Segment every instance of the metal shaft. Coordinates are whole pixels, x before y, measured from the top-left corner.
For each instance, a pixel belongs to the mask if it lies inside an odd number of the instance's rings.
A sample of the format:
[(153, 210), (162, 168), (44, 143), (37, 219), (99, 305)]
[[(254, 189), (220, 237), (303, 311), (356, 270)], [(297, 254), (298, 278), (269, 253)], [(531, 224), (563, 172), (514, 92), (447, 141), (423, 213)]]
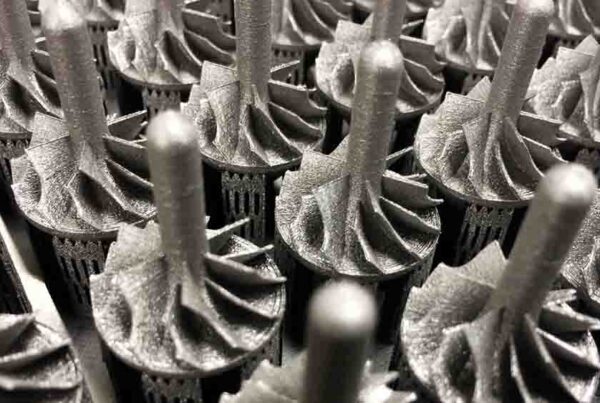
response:
[(509, 327), (522, 319), (524, 314), (529, 314), (536, 320), (543, 305), (544, 300), (561, 268), (564, 260), (592, 204), (596, 190), (596, 184), (593, 174), (581, 165), (571, 164), (553, 167), (541, 181), (510, 255), (507, 267), (488, 303), (487, 309), (505, 308)]
[(285, 18), (284, 13), (291, 7), (290, 0), (271, 0), (271, 32), (272, 36), (281, 30), (284, 19)]
[(403, 59), (400, 51), (394, 43), (386, 40), (379, 40), (368, 44), (362, 50), (358, 65), (356, 92), (354, 97), (348, 151), (346, 159), (346, 166), (351, 179), (347, 221), (351, 226), (354, 222), (355, 215), (358, 210), (357, 205), (362, 198), (366, 181), (370, 184), (377, 196), (381, 192), (381, 178), (386, 169), (386, 160), (395, 123), (396, 105), (397, 95), (401, 81), (403, 69)]
[(85, 147), (89, 148), (99, 159), (104, 159), (106, 152), (103, 141), (103, 136), (109, 133), (103, 107), (98, 74), (92, 52), (92, 47), (85, 20), (73, 7), (67, 0), (57, 0), (53, 7), (45, 7), (42, 14), (42, 27), (47, 40), (47, 44), (65, 118), (71, 137), (76, 159), (81, 155), (81, 150)]
[(163, 18), (168, 18), (172, 19), (176, 24), (181, 26), (183, 23), (182, 11), (184, 6), (184, 0), (158, 0), (158, 6), (159, 16)]
[(271, 31), (270, 27), (271, 13), (271, 0), (236, 0), (235, 5), (237, 45), (237, 69), (240, 85), (241, 99), (243, 103), (248, 104), (253, 103), (252, 87), (254, 86), (261, 99), (265, 101), (268, 99), (268, 82), (270, 78), (271, 58)]
[(530, 81), (541, 55), (550, 21), (553, 16), (554, 9), (553, 0), (518, 0), (515, 6), (507, 33), (499, 62), (493, 81), (486, 108), (492, 113), (492, 119), (504, 120), (506, 117), (516, 123), (522, 108)]
[(157, 115), (151, 122), (147, 131), (147, 146), (151, 177), (154, 188), (154, 195), (160, 226), (163, 250), (171, 267), (182, 270), (171, 280), (182, 284), (182, 298), (187, 306), (197, 306), (199, 296), (198, 287), (203, 284), (204, 272), (204, 256), (208, 251), (205, 222), (206, 218), (202, 160), (194, 127), (179, 111), (165, 111)]
[(372, 296), (357, 284), (348, 282), (331, 283), (317, 291), (310, 304), (307, 334), (307, 358), (302, 403), (357, 403), (365, 363), (369, 352), (371, 339), (376, 323), (376, 306)]
[(384, 39), (396, 42), (401, 35), (406, 12), (406, 8), (407, 0), (376, 0), (373, 18), (373, 24), (371, 30), (371, 40)]
[(25, 0), (0, 0), (0, 44), (5, 57), (7, 57), (11, 64), (18, 63), (19, 68), (24, 68), (29, 71), (33, 71), (33, 63), (31, 53), (34, 49), (35, 45), (35, 39), (29, 18)]

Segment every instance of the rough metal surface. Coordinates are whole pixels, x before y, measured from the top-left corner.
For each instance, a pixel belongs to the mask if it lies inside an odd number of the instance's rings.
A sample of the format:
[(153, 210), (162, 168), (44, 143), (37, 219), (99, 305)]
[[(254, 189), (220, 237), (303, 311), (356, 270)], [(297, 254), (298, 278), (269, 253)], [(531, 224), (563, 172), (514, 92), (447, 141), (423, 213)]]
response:
[[(430, 8), (439, 7), (445, 0), (408, 0), (407, 5), (407, 16), (409, 19), (418, 18), (425, 16)], [(356, 7), (363, 12), (368, 13), (372, 12), (375, 7), (375, 5), (378, 0), (353, 0)]]
[(402, 67), (401, 56), (396, 46), (388, 41), (376, 41), (365, 47), (359, 63), (359, 78), (350, 134), (340, 147), (329, 156), (316, 152), (306, 152), (299, 171), (286, 173), (276, 205), (276, 226), (283, 240), (308, 266), (329, 276), (341, 275), (375, 279), (390, 278), (412, 270), (423, 262), (435, 250), (441, 223), (435, 206), (441, 201), (430, 199), (423, 175), (402, 176), (387, 169), (387, 164), (401, 156), (402, 152), (387, 156), (394, 122), (394, 89), (400, 84)]
[(51, 328), (37, 321), (34, 315), (18, 315), (0, 314), (0, 401), (11, 402), (25, 401), (35, 403), (83, 403), (83, 377), (77, 360), (74, 356), (70, 346), (70, 341)]
[(600, 259), (600, 194), (597, 193), (594, 203), (577, 237), (574, 242), (565, 262), (561, 275), (564, 280), (578, 291), (586, 305), (595, 316), (600, 315)]
[(298, 164), (304, 151), (319, 147), (324, 135), (326, 109), (315, 104), (310, 98), (311, 92), (306, 87), (291, 85), (283, 82), (297, 65), (292, 63), (271, 69), (270, 0), (240, 0), (236, 23), (236, 31), (238, 35), (237, 54), (238, 65), (236, 69), (205, 62), (200, 84), (193, 87), (189, 102), (183, 106), (184, 112), (193, 122), (197, 128), (202, 153), (208, 162), (226, 170), (255, 173), (278, 172)]
[[(2, 50), (0, 52), (0, 139), (6, 142), (28, 140), (33, 130), (34, 116), (38, 112), (56, 116), (61, 115), (60, 106), (48, 54), (45, 50), (45, 39), (36, 39), (28, 18), (26, 4), (21, 0), (7, 0), (0, 3), (0, 42)], [(11, 152), (7, 149), (2, 153), (4, 158), (13, 158), (22, 154), (22, 148), (15, 148), (15, 152)]]
[(217, 230), (207, 230), (205, 226), (204, 191), (202, 177), (202, 164), (193, 127), (177, 112), (165, 112), (157, 117), (148, 130), (149, 153), (152, 178), (156, 188), (155, 195), (161, 225), (151, 222), (143, 228), (123, 226), (109, 252), (104, 273), (93, 277), (91, 283), (95, 322), (102, 339), (116, 356), (128, 365), (149, 374), (164, 377), (205, 377), (240, 365), (268, 344), (278, 331), (285, 303), (283, 278), (267, 253), (271, 247), (260, 248), (234, 235), (245, 220)]
[(425, 21), (423, 37), (426, 41), (434, 45), (436, 54), (453, 68), (470, 73), (491, 75), (499, 61), (505, 35), (509, 27), (510, 12), (506, 0), (446, 0), (440, 8), (430, 10)]
[(82, 3), (85, 8), (84, 10), (86, 21), (87, 19), (88, 24), (101, 25), (110, 28), (115, 28), (122, 19), (124, 15), (126, 0), (83, 0)]
[(530, 86), (530, 96), (523, 109), (544, 117), (561, 121), (560, 136), (583, 147), (600, 148), (600, 103), (599, 99), (600, 75), (600, 46), (596, 40), (590, 36), (574, 49), (560, 48), (556, 57), (548, 60), (541, 69), (534, 74)]
[(581, 40), (591, 34), (600, 37), (600, 3), (596, 0), (556, 0), (556, 13), (550, 29), (551, 34), (558, 37), (571, 40)]
[(281, 368), (274, 367), (267, 362), (263, 362), (237, 395), (224, 394), (219, 402), (223, 403), (261, 402), (278, 403), (306, 402), (317, 403), (401, 403), (414, 401), (415, 397), (413, 393), (395, 392), (385, 386), (396, 379), (396, 373), (373, 374), (367, 358), (370, 341), (374, 331), (376, 320), (376, 305), (371, 294), (354, 283), (334, 283), (324, 287), (316, 293), (311, 302), (311, 310), (308, 328), (308, 343), (307, 352), (295, 358), (293, 362)]
[(598, 330), (600, 322), (574, 310), (578, 299), (574, 290), (551, 291), (570, 247), (593, 200), (596, 186), (593, 176), (582, 166), (560, 166), (551, 170), (541, 182), (510, 257), (507, 261), (497, 243), (491, 244), (469, 263), (460, 267), (438, 266), (422, 288), (414, 288), (410, 295), (401, 328), (401, 339), (403, 352), (413, 374), (429, 395), (443, 401), (467, 402), (472, 401), (537, 401), (544, 402), (567, 401), (590, 401), (598, 385), (599, 355), (590, 331)]
[(353, 4), (348, 0), (319, 0), (315, 1), (305, 0), (272, 0), (272, 20), (271, 25), (273, 45), (293, 49), (301, 48), (306, 49), (318, 48), (324, 41), (332, 41), (337, 23), (342, 20), (349, 20)]
[(115, 232), (121, 223), (145, 221), (154, 215), (151, 193), (152, 186), (143, 176), (147, 174), (144, 140), (135, 140), (143, 126), (144, 112), (117, 119), (107, 124), (104, 114), (98, 81), (85, 21), (62, 0), (57, 7), (50, 7), (43, 14), (43, 23), (54, 68), (65, 115), (65, 121), (43, 114), (37, 114), (33, 122), (33, 137), (25, 155), (13, 161), (15, 199), (28, 220), (45, 231), (60, 237), (81, 237), (100, 236)]
[(181, 89), (186, 88), (199, 81), (203, 62), (208, 61), (228, 65), (234, 62), (235, 39), (223, 31), (221, 23), (218, 17), (196, 10), (193, 6), (184, 6), (184, 0), (127, 0), (124, 16), (117, 30), (108, 34), (108, 42), (110, 58), (114, 66), (128, 80), (141, 86), (165, 89)]
[[(323, 44), (316, 62), (316, 82), (318, 87), (332, 102), (334, 107), (340, 109), (348, 115), (350, 112), (356, 86), (356, 74), (358, 58), (361, 50), (371, 37), (372, 16), (362, 25), (342, 20), (337, 27), (334, 41)], [(420, 39), (407, 36), (400, 36), (397, 43), (404, 57), (404, 69), (401, 87), (396, 102), (396, 107), (399, 118), (406, 118), (420, 115), (436, 106), (440, 100), (444, 91), (444, 80), (442, 75), (443, 65), (436, 58), (433, 46)], [(379, 21), (374, 27), (381, 26)]]
[(466, 96), (448, 94), (445, 101), (434, 115), (424, 115), (415, 139), (415, 153), (421, 166), (438, 185), (461, 198), (491, 204), (522, 205), (533, 196), (534, 189), (547, 168), (563, 160), (552, 148), (559, 143), (557, 122), (520, 112), (527, 96), (527, 89), (543, 46), (553, 7), (551, 0), (520, 1), (516, 4), (498, 68), (492, 85), (485, 78)]

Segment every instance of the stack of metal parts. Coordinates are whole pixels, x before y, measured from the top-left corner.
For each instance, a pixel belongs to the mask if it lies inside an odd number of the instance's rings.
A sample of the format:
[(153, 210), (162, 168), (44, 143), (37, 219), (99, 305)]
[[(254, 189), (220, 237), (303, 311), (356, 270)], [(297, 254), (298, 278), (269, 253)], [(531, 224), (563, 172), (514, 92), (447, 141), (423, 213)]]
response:
[(0, 401), (59, 403), (232, 403), (577, 402), (592, 402), (600, 396), (600, 175), (600, 3), (596, 0), (0, 0), (0, 315)]

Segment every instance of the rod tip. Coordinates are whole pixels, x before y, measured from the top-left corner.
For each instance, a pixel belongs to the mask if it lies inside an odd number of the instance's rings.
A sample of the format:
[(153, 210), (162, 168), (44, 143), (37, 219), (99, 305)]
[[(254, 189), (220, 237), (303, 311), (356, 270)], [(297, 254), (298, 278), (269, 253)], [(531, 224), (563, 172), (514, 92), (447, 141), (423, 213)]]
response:
[(42, 23), (42, 27), (44, 31), (57, 32), (78, 28), (82, 26), (87, 28), (87, 24), (84, 18), (74, 6), (68, 2), (63, 0), (55, 1), (51, 1), (45, 0), (40, 3), (40, 7)]
[(590, 170), (579, 164), (572, 163), (570, 164), (561, 164), (550, 169), (541, 182), (538, 194), (542, 194), (550, 201), (554, 204), (562, 206), (571, 210), (588, 210), (592, 204), (595, 196), (597, 186), (595, 177)]
[(554, 13), (554, 4), (553, 0), (518, 0), (515, 6), (514, 12), (518, 12), (525, 13), (533, 18), (542, 18), (549, 19), (553, 17)]
[(309, 315), (309, 327), (311, 332), (331, 338), (342, 340), (370, 339), (374, 331), (377, 319), (377, 312), (373, 296), (366, 289), (355, 283), (343, 281), (326, 285), (317, 291), (311, 301)]
[(154, 152), (174, 156), (199, 152), (198, 138), (195, 132), (195, 129), (191, 122), (180, 112), (172, 110), (168, 110), (159, 113), (151, 120), (147, 130), (148, 147)]
[(361, 52), (359, 64), (362, 74), (368, 74), (369, 76), (376, 77), (381, 80), (388, 80), (399, 81), (404, 68), (404, 64), (402, 55), (397, 45), (390, 41), (386, 40), (376, 40), (365, 45)]

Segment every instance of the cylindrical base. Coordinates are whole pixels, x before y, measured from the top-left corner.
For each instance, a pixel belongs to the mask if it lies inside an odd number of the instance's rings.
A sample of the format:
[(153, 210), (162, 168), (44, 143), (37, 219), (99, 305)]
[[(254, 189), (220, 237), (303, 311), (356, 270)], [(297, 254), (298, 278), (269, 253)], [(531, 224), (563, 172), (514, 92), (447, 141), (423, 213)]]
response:
[(268, 360), (275, 365), (281, 365), (281, 336), (277, 332), (271, 339), (266, 347), (251, 357), (241, 365), (217, 375), (205, 378), (183, 377), (179, 378), (161, 377), (138, 371), (122, 362), (102, 342), (103, 358), (116, 391), (119, 402), (124, 403), (136, 402), (155, 403), (218, 403), (223, 392), (234, 393), (239, 391), (242, 381), (248, 379), (263, 360)]
[(250, 222), (241, 229), (241, 236), (259, 245), (267, 243), (273, 238), (273, 217), (266, 212), (273, 212), (275, 200), (274, 183), (275, 178), (262, 174), (237, 173), (224, 170), (221, 174), (221, 184), (222, 209), (225, 223), (231, 223), (246, 218), (250, 218)]
[(446, 91), (449, 92), (465, 95), (469, 93), (483, 78), (488, 77), (492, 80), (492, 75), (490, 75), (479, 73), (471, 73), (448, 66), (444, 70), (444, 76), (446, 84)]
[(46, 284), (59, 310), (67, 310), (76, 315), (88, 315), (91, 311), (91, 303), (89, 287), (89, 277), (93, 274), (98, 274), (103, 272), (108, 250), (115, 238), (78, 240), (58, 237), (47, 233), (29, 224), (29, 231), (34, 249), (45, 273)]
[(444, 199), (444, 203), (438, 207), (441, 217), (442, 229), (436, 255), (436, 263), (440, 261), (453, 266), (459, 266), (468, 262), (490, 243), (497, 240), (507, 254), (510, 251), (525, 212), (526, 208), (493, 207), (465, 201), (447, 193), (436, 187), (434, 192)]
[(181, 98), (181, 92), (176, 90), (165, 90), (153, 89), (145, 86), (142, 90), (142, 98), (144, 106), (148, 113), (148, 118), (150, 119), (157, 115), (159, 112), (172, 109), (173, 110), (180, 110)]
[(52, 243), (64, 283), (68, 292), (70, 300), (78, 312), (80, 309), (85, 312), (91, 310), (91, 303), (89, 285), (89, 281), (90, 275), (104, 272), (104, 265), (110, 244), (114, 241), (114, 239), (104, 240), (94, 240), (84, 241), (53, 237)]
[[(275, 243), (275, 257), (279, 268), (285, 268), (283, 273), (287, 279), (286, 285), (287, 305), (284, 325), (288, 334), (299, 342), (303, 340), (307, 317), (308, 304), (314, 291), (326, 282), (352, 278), (335, 278), (325, 276), (306, 267), (291, 254), (278, 234)], [(376, 282), (359, 282), (365, 287), (371, 290), (376, 298), (379, 309), (379, 317), (376, 338), (380, 343), (393, 344), (397, 338), (400, 322), (408, 295), (413, 286), (421, 286), (431, 273), (433, 254), (424, 261), (410, 273), (394, 279)]]

